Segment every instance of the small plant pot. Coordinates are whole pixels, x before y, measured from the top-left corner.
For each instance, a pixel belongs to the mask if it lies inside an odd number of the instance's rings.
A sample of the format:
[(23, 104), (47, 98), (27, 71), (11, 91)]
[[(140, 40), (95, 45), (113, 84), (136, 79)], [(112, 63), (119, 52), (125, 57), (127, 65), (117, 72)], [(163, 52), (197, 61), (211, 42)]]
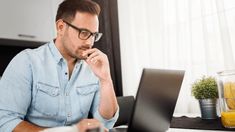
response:
[(217, 113), (216, 107), (217, 101), (217, 99), (199, 99), (200, 108), (201, 112), (201, 118), (204, 119), (216, 119), (218, 118)]

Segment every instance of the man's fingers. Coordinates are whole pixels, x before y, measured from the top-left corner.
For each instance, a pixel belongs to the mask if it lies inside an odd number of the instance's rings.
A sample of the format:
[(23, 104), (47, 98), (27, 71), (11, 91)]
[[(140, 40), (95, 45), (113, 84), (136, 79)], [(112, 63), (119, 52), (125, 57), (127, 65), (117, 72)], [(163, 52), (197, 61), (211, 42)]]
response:
[(98, 128), (98, 129), (102, 127), (101, 123), (96, 119), (84, 119), (80, 121), (77, 125), (77, 126), (79, 130), (79, 132), (86, 132), (90, 130), (94, 130), (94, 129)]
[(103, 59), (102, 58), (101, 56), (96, 56), (90, 59), (92, 60), (88, 60), (91, 62), (89, 63), (95, 64)]
[(89, 61), (90, 60), (99, 55), (99, 52), (97, 51), (95, 52), (94, 52), (88, 56), (87, 60)]
[(99, 129), (101, 126), (101, 124), (98, 120), (94, 119), (89, 119), (87, 122), (87, 130), (95, 129)]
[(90, 55), (96, 51), (98, 49), (94, 48), (93, 49), (89, 49), (83, 52), (82, 55), (82, 56), (86, 57), (90, 57), (88, 56)]

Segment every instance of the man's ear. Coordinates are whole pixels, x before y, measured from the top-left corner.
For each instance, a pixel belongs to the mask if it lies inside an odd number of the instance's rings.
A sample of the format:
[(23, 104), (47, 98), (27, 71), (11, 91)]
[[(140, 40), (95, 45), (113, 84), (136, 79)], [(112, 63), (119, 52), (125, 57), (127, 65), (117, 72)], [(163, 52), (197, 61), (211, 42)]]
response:
[(64, 34), (65, 26), (65, 22), (64, 24), (63, 20), (60, 19), (56, 21), (56, 25), (57, 35), (63, 35)]

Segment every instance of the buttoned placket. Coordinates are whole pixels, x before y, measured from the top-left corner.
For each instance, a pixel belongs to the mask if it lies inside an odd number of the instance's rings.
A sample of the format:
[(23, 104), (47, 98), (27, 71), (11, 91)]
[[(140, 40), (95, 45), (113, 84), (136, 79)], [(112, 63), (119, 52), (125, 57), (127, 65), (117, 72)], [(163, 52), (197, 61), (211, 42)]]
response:
[[(62, 104), (62, 111), (60, 111), (64, 114), (65, 120), (65, 124), (63, 125), (66, 125), (69, 120), (71, 120), (70, 118), (72, 114), (71, 114), (71, 110), (70, 106), (71, 108), (69, 101), (69, 93), (67, 89), (68, 89), (69, 79), (67, 64), (64, 58), (63, 58), (60, 63), (60, 67), (59, 71), (60, 75), (60, 84), (62, 92), (63, 98), (61, 99), (63, 99), (61, 106)], [(69, 110), (70, 112), (68, 112)]]
[(72, 117), (72, 107), (70, 93), (72, 87), (70, 86), (74, 85), (70, 83), (74, 83), (74, 80), (76, 76), (74, 75), (77, 74), (78, 70), (78, 66), (79, 68), (81, 64), (80, 63), (76, 63), (76, 64), (73, 70), (70, 80), (68, 80), (68, 82), (65, 88), (65, 101), (66, 115), (67, 119), (66, 120), (66, 125), (71, 125)]
[(70, 91), (71, 87), (70, 89), (70, 85), (69, 81), (65, 89), (65, 104), (66, 112), (67, 120), (66, 124), (70, 124), (71, 120), (72, 113), (71, 110), (72, 110), (71, 105), (71, 103)]

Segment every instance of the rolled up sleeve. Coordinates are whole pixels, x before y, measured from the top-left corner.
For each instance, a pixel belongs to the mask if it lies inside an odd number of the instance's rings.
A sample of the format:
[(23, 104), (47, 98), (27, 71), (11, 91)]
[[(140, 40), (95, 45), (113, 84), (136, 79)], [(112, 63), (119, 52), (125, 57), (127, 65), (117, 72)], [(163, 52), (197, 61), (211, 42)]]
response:
[(27, 112), (31, 99), (31, 82), (32, 82), (30, 62), (28, 58), (27, 59), (27, 54), (23, 51), (13, 58), (12, 60), (7, 67), (0, 81), (0, 131), (3, 132), (9, 132), (13, 131), (16, 126), (23, 120)]
[(22, 120), (20, 116), (21, 115), (14, 114), (14, 113), (9, 111), (5, 111), (1, 110), (0, 117), (0, 125), (1, 123), (0, 130), (2, 132), (12, 132), (14, 129)]
[(119, 116), (119, 108), (118, 108), (115, 114), (112, 118), (107, 120), (108, 119), (103, 118), (100, 114), (98, 110), (94, 113), (94, 117), (103, 123), (105, 127), (109, 129), (113, 128), (113, 127), (117, 120)]

